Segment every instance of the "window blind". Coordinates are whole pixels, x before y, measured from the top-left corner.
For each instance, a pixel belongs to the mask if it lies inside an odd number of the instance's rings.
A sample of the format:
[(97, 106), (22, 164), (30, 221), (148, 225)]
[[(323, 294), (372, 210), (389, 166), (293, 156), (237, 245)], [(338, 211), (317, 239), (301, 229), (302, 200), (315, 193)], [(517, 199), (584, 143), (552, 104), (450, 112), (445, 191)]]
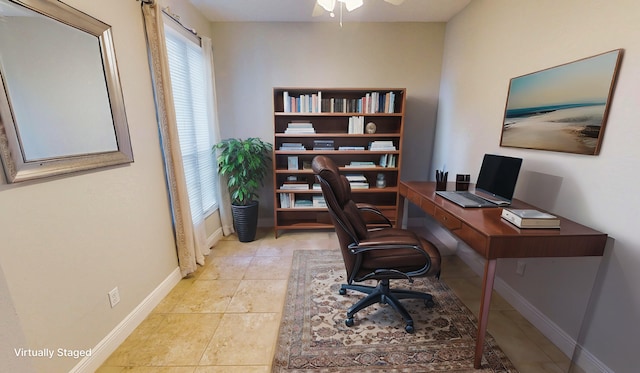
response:
[(198, 221), (197, 217), (204, 218), (217, 208), (216, 193), (217, 164), (212, 149), (214, 142), (213, 130), (210, 126), (211, 121), (208, 117), (207, 105), (213, 105), (207, 102), (206, 85), (212, 83), (205, 81), (204, 59), (201, 47), (174, 30), (170, 27), (165, 27), (165, 33), (173, 98), (175, 108), (179, 139), (193, 221)]

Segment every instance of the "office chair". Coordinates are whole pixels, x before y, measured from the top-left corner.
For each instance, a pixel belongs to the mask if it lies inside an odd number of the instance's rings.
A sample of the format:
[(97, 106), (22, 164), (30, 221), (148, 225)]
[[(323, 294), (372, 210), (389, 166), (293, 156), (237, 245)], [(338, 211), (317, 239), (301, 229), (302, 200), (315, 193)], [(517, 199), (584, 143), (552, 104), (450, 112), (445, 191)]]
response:
[[(338, 168), (332, 160), (325, 156), (316, 156), (312, 162), (312, 168), (321, 187), (339, 242), (347, 274), (347, 284), (342, 284), (339, 294), (345, 295), (347, 290), (353, 290), (369, 294), (348, 309), (345, 324), (350, 327), (354, 325), (354, 315), (359, 311), (371, 305), (378, 303), (389, 305), (402, 316), (406, 324), (405, 331), (409, 333), (414, 332), (413, 318), (399, 300), (411, 298), (422, 299), (427, 307), (432, 307), (434, 302), (431, 294), (401, 289), (391, 289), (389, 279), (405, 279), (412, 283), (414, 277), (434, 276), (439, 278), (441, 266), (441, 257), (439, 251), (432, 243), (410, 231), (391, 227), (389, 220), (385, 218), (388, 227), (368, 228), (362, 214), (361, 207), (369, 214), (377, 211), (378, 216), (384, 216), (373, 205), (359, 206), (351, 199), (351, 189), (348, 180), (338, 172)], [(356, 284), (371, 279), (377, 280), (377, 287)]]

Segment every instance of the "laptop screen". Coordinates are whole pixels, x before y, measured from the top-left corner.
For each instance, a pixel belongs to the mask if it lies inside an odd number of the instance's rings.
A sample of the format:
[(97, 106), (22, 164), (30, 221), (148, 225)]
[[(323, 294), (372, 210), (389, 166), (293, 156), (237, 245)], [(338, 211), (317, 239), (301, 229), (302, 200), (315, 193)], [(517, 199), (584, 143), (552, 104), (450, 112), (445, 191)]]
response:
[(522, 163), (522, 159), (518, 158), (489, 154), (485, 154), (483, 160), (476, 185), (476, 189), (481, 191), (510, 201), (513, 196), (520, 169)]

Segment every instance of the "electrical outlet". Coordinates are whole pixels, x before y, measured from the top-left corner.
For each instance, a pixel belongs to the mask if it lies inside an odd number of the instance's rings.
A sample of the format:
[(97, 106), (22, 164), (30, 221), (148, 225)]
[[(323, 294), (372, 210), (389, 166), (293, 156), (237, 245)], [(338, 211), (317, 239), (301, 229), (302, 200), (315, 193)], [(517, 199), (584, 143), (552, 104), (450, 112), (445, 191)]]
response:
[(524, 274), (526, 266), (526, 262), (522, 261), (523, 260), (519, 260), (517, 261), (516, 270), (516, 274), (522, 276), (524, 276)]
[(118, 287), (116, 287), (110, 291), (108, 293), (110, 304), (112, 308), (116, 306), (120, 301), (120, 296)]

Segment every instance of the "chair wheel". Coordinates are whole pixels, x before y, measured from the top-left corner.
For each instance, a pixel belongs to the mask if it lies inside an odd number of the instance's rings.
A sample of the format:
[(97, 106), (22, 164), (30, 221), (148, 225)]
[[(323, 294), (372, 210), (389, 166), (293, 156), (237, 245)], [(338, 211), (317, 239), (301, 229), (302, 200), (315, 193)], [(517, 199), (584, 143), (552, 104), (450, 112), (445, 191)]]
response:
[(342, 288), (339, 290), (339, 294), (342, 295), (346, 295), (347, 292), (346, 289)]
[(415, 329), (414, 329), (413, 325), (407, 325), (406, 324), (405, 329), (406, 332), (411, 334), (414, 333)]
[(435, 302), (431, 299), (427, 300), (425, 300), (425, 306), (429, 308), (431, 308), (435, 306)]
[(354, 324), (354, 318), (347, 318), (345, 321), (345, 325), (349, 327), (353, 326)]

